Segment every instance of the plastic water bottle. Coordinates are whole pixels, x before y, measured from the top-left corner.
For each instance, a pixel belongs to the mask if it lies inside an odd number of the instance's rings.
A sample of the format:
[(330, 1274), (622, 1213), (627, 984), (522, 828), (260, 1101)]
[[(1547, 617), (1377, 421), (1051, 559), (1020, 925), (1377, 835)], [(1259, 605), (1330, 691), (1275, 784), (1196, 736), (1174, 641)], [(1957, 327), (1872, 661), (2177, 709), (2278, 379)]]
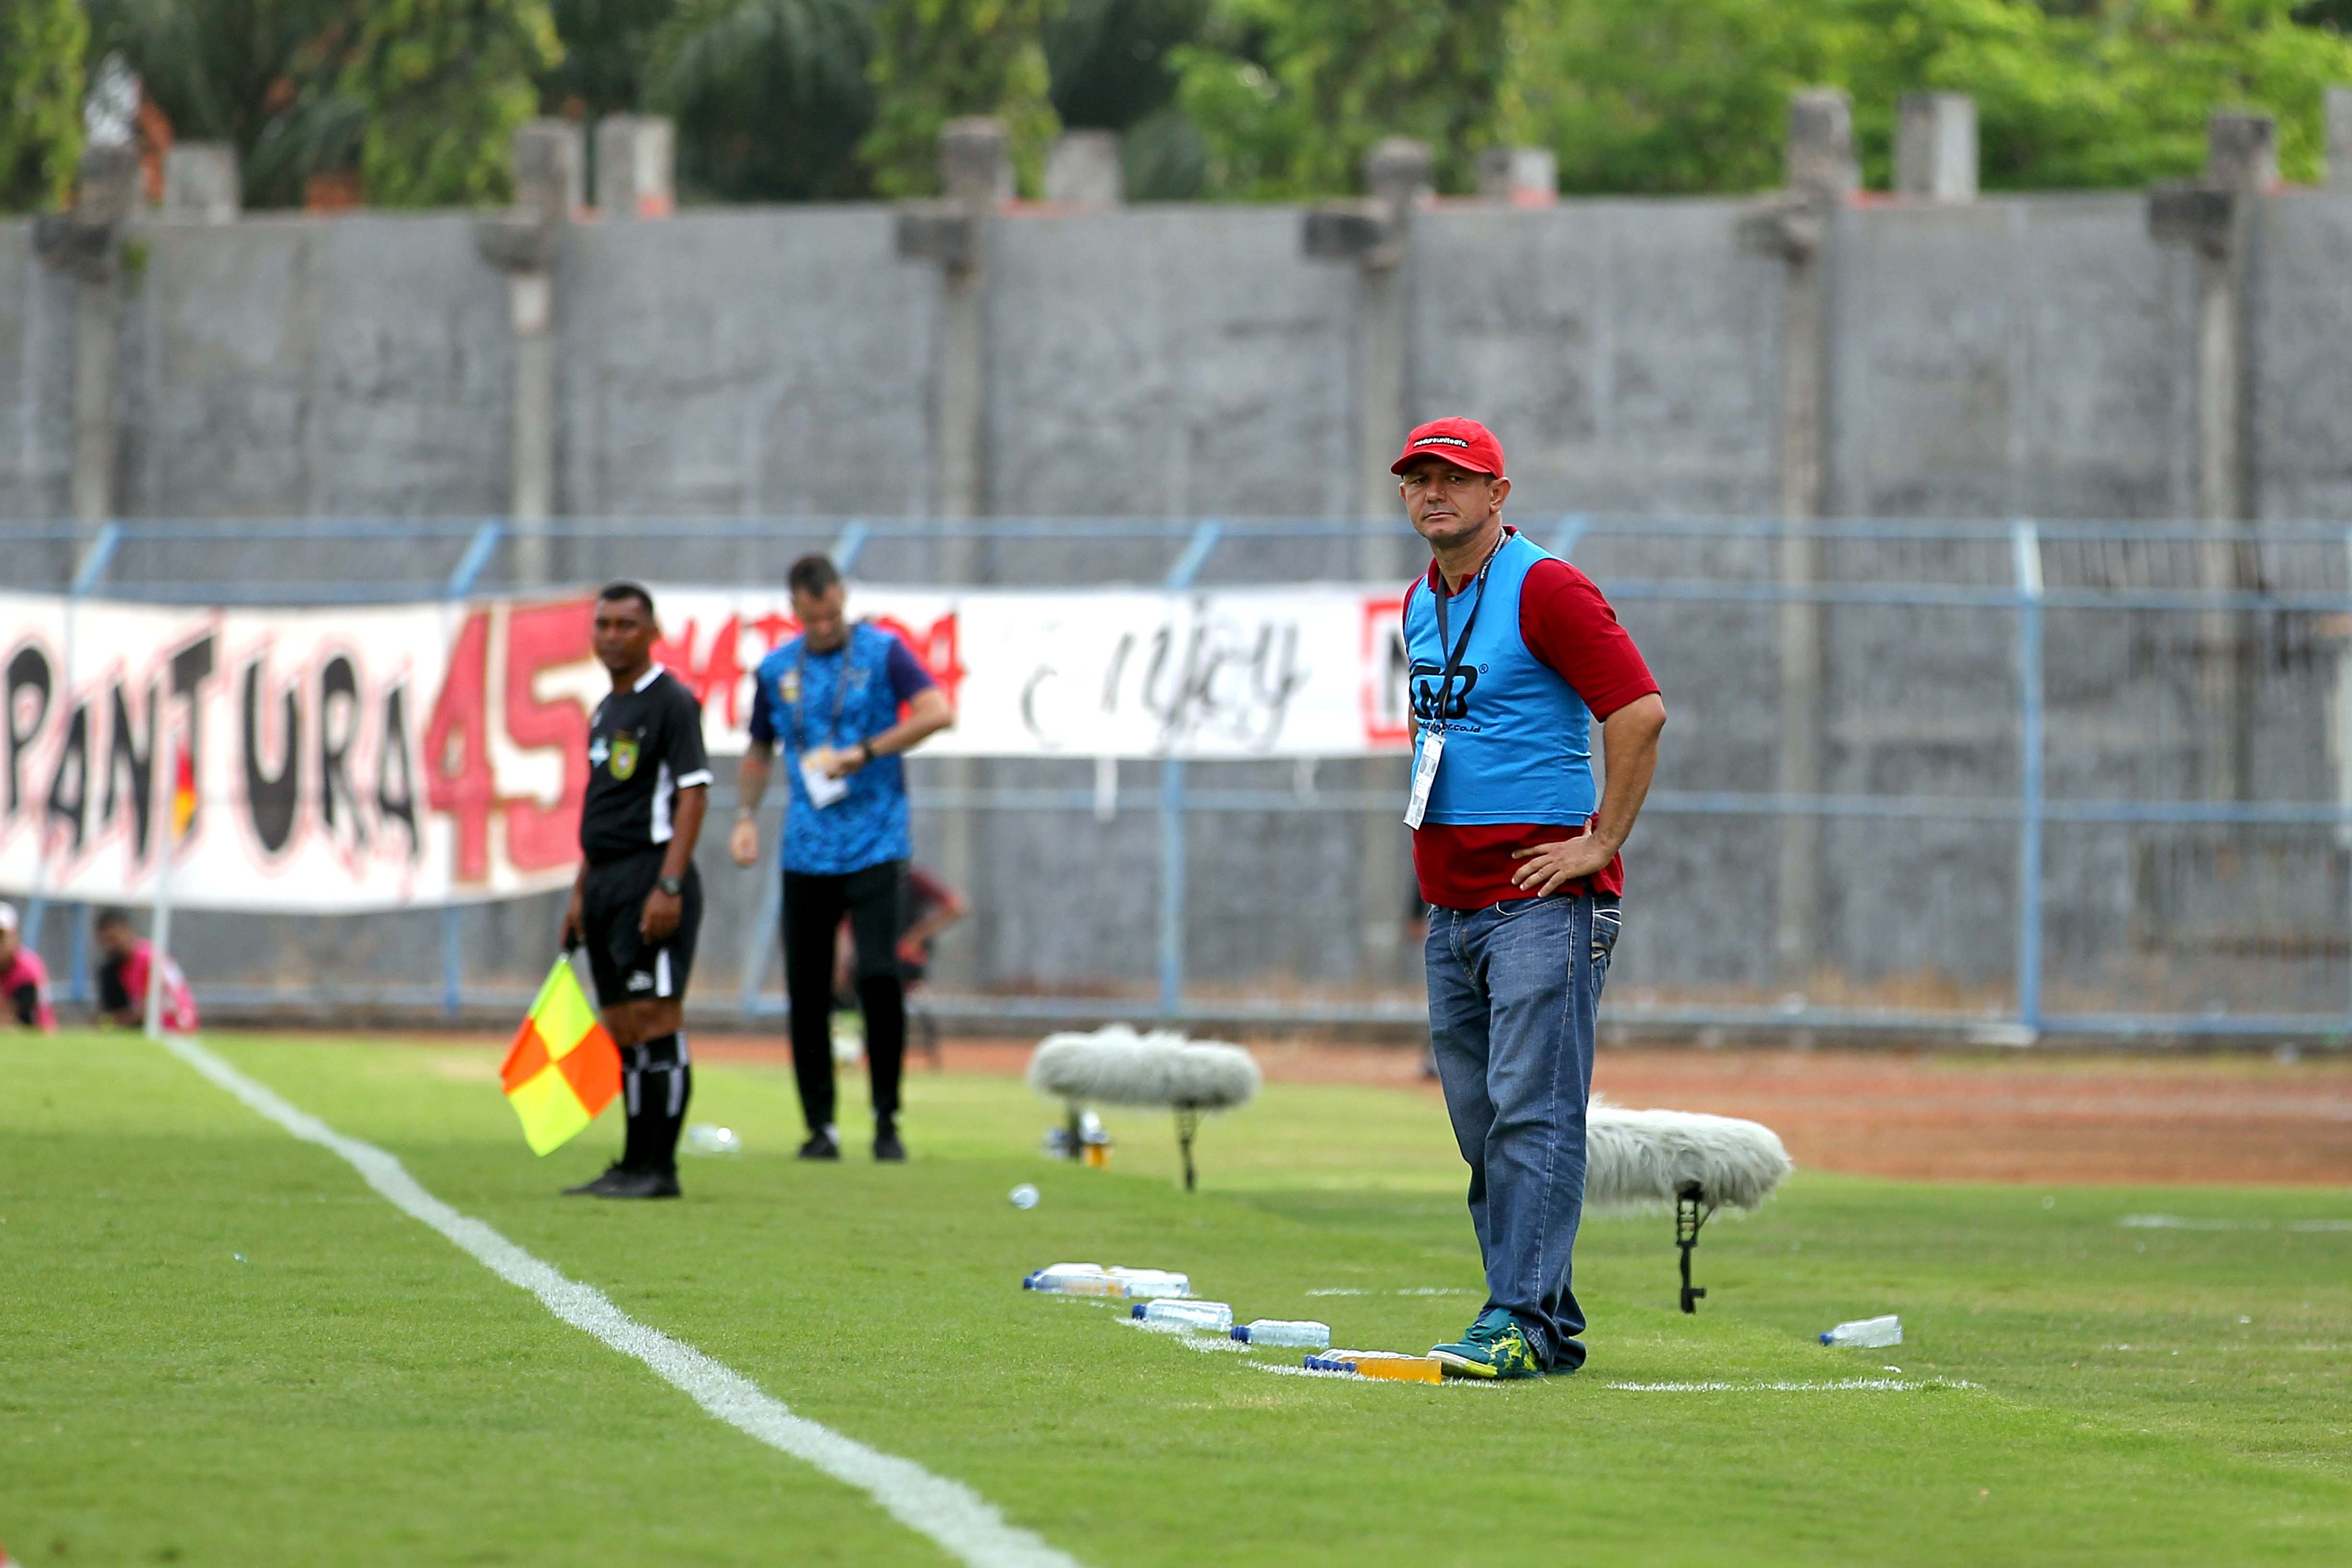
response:
[(1182, 1273), (1154, 1269), (1113, 1267), (1106, 1273), (1121, 1287), (1119, 1293), (1135, 1300), (1186, 1297), (1190, 1295), (1189, 1277)]
[(1034, 1209), (1041, 1200), (1039, 1191), (1034, 1184), (1025, 1183), (1015, 1186), (1009, 1194), (1011, 1203), (1017, 1208), (1024, 1210)]
[(1256, 1320), (1245, 1325), (1234, 1326), (1229, 1336), (1235, 1341), (1251, 1345), (1315, 1349), (1325, 1349), (1330, 1345), (1330, 1331), (1328, 1324), (1312, 1321)]
[(1154, 1327), (1178, 1327), (1224, 1333), (1233, 1328), (1233, 1312), (1226, 1303), (1176, 1298), (1168, 1298), (1141, 1302), (1132, 1308), (1131, 1316)]
[(687, 1152), (701, 1155), (736, 1155), (741, 1152), (741, 1140), (732, 1128), (709, 1124), (695, 1124), (688, 1129), (684, 1137)]
[(1058, 1263), (1024, 1276), (1023, 1289), (1046, 1293), (1097, 1297), (1124, 1297), (1125, 1289), (1098, 1265), (1090, 1263)]
[(1875, 1318), (1843, 1322), (1819, 1335), (1820, 1342), (1824, 1345), (1860, 1348), (1874, 1348), (1899, 1345), (1903, 1338), (1899, 1316), (1891, 1314)]

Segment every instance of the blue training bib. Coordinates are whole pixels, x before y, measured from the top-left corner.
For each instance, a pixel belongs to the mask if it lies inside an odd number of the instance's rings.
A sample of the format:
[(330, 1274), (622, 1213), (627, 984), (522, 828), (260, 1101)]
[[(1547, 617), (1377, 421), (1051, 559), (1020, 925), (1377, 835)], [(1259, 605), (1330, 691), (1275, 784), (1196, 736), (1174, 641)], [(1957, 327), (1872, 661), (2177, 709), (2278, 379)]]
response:
[(1590, 758), (1591, 711), (1576, 690), (1528, 648), (1520, 633), (1520, 594), (1528, 569), (1549, 554), (1517, 532), (1508, 532), (1475, 584), (1447, 604), (1447, 617), (1460, 654), (1448, 672), (1448, 647), (1442, 647), (1435, 597), (1425, 580), (1408, 594), (1404, 616), (1411, 708), (1421, 736), (1443, 729), (1443, 753), (1423, 820), (1433, 823), (1584, 825), (1594, 809), (1596, 795)]

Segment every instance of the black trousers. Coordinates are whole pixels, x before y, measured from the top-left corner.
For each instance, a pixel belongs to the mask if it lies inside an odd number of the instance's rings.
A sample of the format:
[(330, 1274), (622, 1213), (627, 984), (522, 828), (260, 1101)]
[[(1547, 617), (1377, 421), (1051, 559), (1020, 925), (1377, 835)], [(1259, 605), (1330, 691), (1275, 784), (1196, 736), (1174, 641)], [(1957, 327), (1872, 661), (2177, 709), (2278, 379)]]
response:
[(782, 942), (795, 1071), (805, 1119), (813, 1133), (835, 1123), (835, 1096), (831, 1026), (835, 934), (845, 913), (855, 940), (857, 995), (864, 1019), (872, 1103), (878, 1128), (891, 1128), (898, 1111), (906, 1034), (904, 991), (896, 954), (907, 881), (907, 862), (894, 859), (844, 875), (782, 873)]

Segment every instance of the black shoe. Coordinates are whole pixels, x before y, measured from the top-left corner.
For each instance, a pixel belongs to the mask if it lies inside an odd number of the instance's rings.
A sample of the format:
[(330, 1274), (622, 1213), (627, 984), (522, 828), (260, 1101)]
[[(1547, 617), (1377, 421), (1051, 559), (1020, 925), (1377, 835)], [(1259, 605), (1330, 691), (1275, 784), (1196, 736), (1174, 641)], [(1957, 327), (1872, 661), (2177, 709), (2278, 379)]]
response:
[(674, 1172), (625, 1172), (615, 1175), (604, 1188), (594, 1194), (601, 1197), (619, 1199), (672, 1199), (681, 1196), (680, 1185)]
[(588, 1182), (562, 1189), (562, 1195), (611, 1196), (612, 1186), (615, 1182), (625, 1180), (631, 1174), (621, 1162), (615, 1161), (601, 1174)]
[(908, 1158), (907, 1151), (894, 1130), (886, 1128), (878, 1131), (873, 1143), (873, 1156), (877, 1163), (904, 1163)]
[(838, 1161), (841, 1156), (839, 1144), (828, 1131), (820, 1131), (812, 1134), (798, 1150), (797, 1158), (806, 1161)]

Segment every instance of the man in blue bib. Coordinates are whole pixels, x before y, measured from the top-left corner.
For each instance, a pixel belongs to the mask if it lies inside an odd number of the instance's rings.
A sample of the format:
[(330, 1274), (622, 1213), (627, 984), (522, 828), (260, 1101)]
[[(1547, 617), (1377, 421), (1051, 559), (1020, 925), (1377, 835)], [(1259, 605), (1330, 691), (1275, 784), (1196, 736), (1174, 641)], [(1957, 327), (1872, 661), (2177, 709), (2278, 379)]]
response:
[(901, 754), (953, 721), (949, 701), (903, 641), (880, 628), (846, 620), (845, 586), (829, 558), (809, 554), (789, 569), (790, 599), (803, 634), (771, 652), (756, 669), (749, 744), (739, 771), (739, 808), (730, 847), (737, 864), (749, 867), (758, 856), (756, 813), (769, 780), (772, 748), (782, 743), (789, 794), (782, 837), (782, 937), (795, 1075), (810, 1135), (798, 1152), (805, 1160), (839, 1159), (831, 1025), (835, 934), (845, 914), (853, 930), (875, 1124), (874, 1157), (884, 1162), (906, 1159), (897, 1123), (906, 1033), (904, 994), (897, 952), (912, 840)]
[[(1622, 866), (1618, 855), (1650, 786), (1665, 709), (1645, 663), (1594, 584), (1502, 522), (1509, 486), (1498, 441), (1476, 421), (1449, 417), (1415, 428), (1392, 468), (1414, 529), (1432, 545), (1433, 564), (1403, 601), (1416, 763), (1404, 821), (1413, 829), (1415, 875), (1431, 912), (1425, 954), (1433, 1050), (1459, 1150), (1472, 1171), (1467, 1199), (1489, 1286), (1486, 1307), (1461, 1340), (1431, 1350), (1449, 1374), (1495, 1378), (1573, 1371), (1584, 1362), (1583, 1317), (1571, 1288), (1572, 1253), (1581, 1212), (1597, 1004), (1621, 921)], [(1600, 720), (1607, 786), (1596, 795), (1589, 733)]]

